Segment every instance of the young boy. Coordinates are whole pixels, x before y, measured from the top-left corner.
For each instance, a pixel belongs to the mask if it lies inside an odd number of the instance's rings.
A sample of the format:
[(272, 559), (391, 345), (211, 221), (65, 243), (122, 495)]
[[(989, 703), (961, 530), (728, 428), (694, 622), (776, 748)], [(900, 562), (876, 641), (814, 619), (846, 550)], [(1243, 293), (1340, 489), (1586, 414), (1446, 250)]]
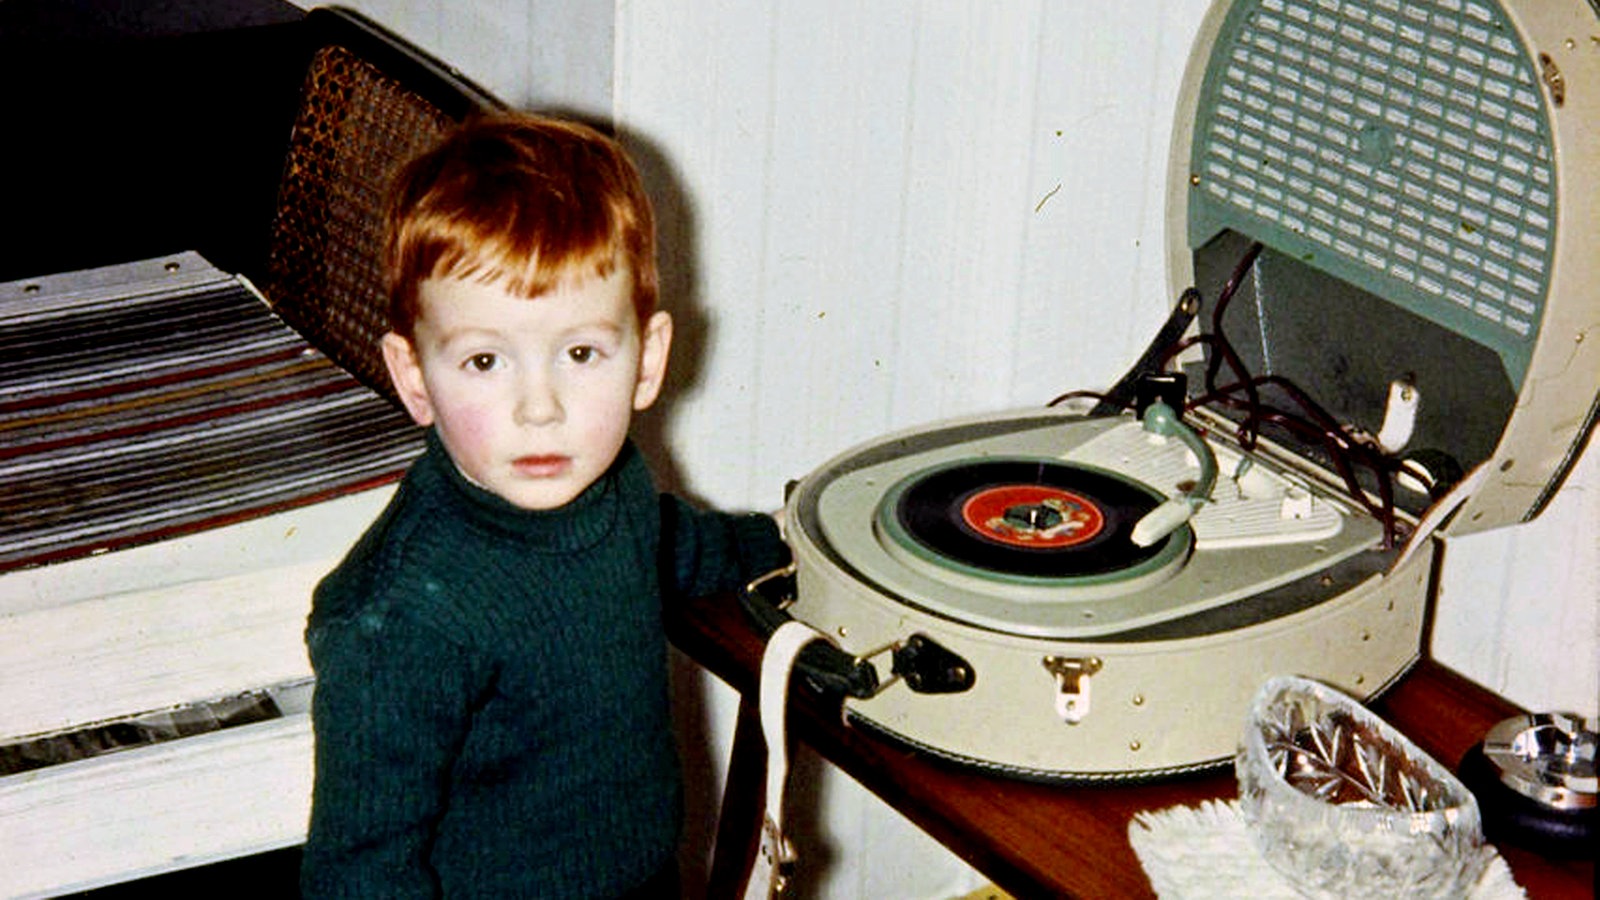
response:
[(657, 282), (652, 213), (633, 167), (617, 144), (585, 126), (523, 115), (500, 114), (471, 120), (402, 171), (392, 196), (387, 252), (392, 328), (381, 345), (394, 385), (414, 420), (429, 429), (427, 446), (384, 513), (316, 592), (306, 638), (315, 671), (316, 777), (301, 885), (307, 897), (676, 897), (675, 854), (680, 814), (680, 779), (668, 712), (661, 598), (730, 588), (788, 560), (771, 517), (702, 512), (657, 491), (627, 433), (632, 413), (650, 406), (663, 385), (672, 320), (656, 307)]

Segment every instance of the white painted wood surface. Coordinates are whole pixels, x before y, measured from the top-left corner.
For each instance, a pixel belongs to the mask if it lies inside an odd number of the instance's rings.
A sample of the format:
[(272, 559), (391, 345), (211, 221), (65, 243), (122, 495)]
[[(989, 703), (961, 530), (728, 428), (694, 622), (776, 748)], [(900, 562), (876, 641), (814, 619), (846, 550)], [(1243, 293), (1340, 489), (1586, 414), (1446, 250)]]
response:
[(575, 115), (605, 121), (610, 117), (614, 12), (612, 0), (563, 0), (554, 3), (531, 0), (475, 0), (471, 2), (441, 3), (430, 0), (351, 0), (337, 4), (363, 12), (493, 92), (499, 98), (516, 107), (560, 108)]
[(0, 779), (0, 834), (4, 835), (5, 866), (0, 869), (0, 895), (10, 898), (48, 897), (125, 881), (134, 878), (297, 845), (304, 841), (313, 770), (310, 718), (304, 713)]
[[(313, 585), (335, 565), (392, 495), (392, 488), (381, 488), (176, 539), (0, 576), (0, 742), (72, 730), (128, 716), (309, 681), (311, 673), (303, 638)], [(283, 718), (0, 777), (0, 897), (48, 896), (303, 842), (310, 803), (312, 739), (304, 697), (295, 692), (297, 707), (280, 702)]]

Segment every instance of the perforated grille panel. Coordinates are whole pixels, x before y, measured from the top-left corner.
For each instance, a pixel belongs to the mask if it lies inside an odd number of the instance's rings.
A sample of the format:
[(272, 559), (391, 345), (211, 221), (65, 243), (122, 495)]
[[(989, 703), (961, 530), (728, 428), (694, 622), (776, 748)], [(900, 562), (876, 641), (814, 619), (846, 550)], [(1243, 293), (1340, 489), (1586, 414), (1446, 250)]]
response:
[(1556, 198), (1549, 123), (1533, 62), (1500, 8), (1481, 0), (1261, 0), (1236, 4), (1222, 25), (1202, 87), (1193, 142), (1189, 240), (1196, 247), (1225, 228), (1249, 235), (1497, 351), (1514, 383), (1525, 373), (1548, 287)]

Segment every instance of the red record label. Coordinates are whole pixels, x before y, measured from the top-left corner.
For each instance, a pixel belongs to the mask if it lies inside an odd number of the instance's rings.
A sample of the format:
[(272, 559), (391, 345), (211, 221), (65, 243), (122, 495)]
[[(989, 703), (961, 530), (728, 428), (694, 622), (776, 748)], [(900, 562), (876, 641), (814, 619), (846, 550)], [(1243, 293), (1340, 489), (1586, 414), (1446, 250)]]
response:
[(961, 515), (964, 523), (980, 536), (1005, 545), (1032, 548), (1058, 548), (1074, 546), (1094, 538), (1104, 528), (1105, 518), (1098, 505), (1083, 496), (1049, 485), (1014, 484), (991, 487), (977, 491), (962, 504)]

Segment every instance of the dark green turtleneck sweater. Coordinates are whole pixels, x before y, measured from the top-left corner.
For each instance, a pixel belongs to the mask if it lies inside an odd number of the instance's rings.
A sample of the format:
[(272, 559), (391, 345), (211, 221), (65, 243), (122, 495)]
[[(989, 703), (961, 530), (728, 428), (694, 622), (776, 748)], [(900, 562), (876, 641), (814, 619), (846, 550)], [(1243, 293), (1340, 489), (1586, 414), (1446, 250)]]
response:
[(649, 878), (673, 856), (680, 823), (680, 779), (670, 726), (661, 599), (725, 590), (788, 560), (771, 518), (703, 512), (655, 491), (641, 457), (629, 443), (609, 472), (566, 507), (545, 513), (521, 510), (464, 480), (432, 434), (426, 451), (406, 476), (387, 510), (316, 591), (306, 638), (317, 679), (313, 711), (316, 740), (314, 801), (301, 881), (306, 897), (615, 897)]

